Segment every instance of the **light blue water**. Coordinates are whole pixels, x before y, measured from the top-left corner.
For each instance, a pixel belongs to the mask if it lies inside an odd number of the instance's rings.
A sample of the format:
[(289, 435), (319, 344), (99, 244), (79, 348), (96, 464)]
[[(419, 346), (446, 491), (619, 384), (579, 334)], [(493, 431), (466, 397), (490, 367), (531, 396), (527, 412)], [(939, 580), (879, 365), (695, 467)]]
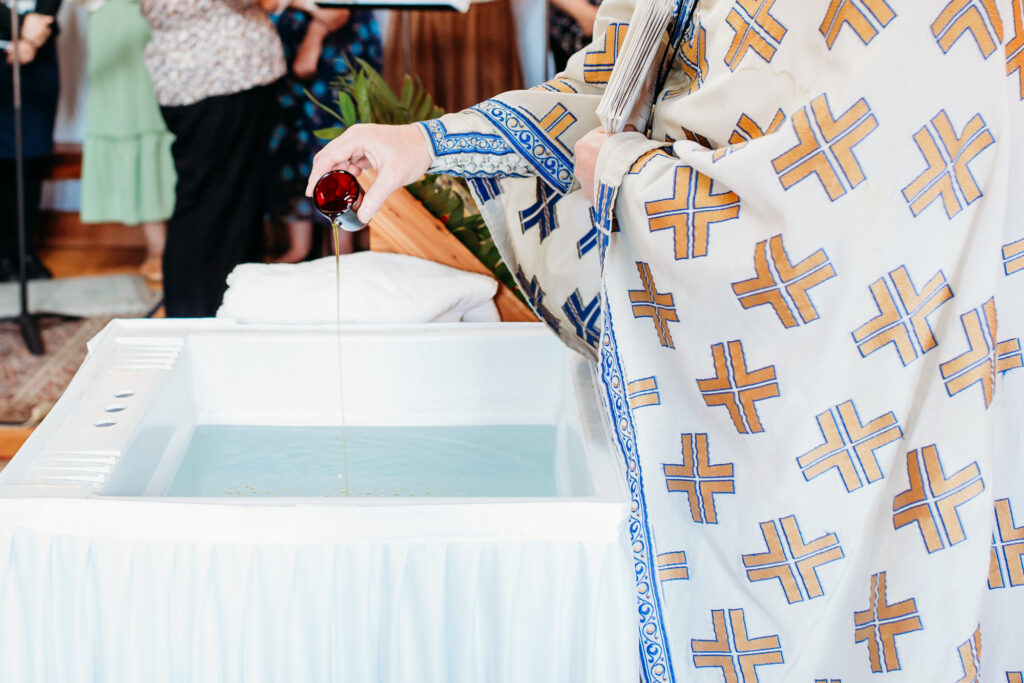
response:
[(516, 425), (433, 427), (347, 427), (348, 489), (346, 493), (341, 431), (338, 427), (302, 427), (201, 425), (195, 429), (182, 461), (165, 495), (214, 497), (227, 496), (363, 496), (544, 497), (557, 495), (554, 472), (555, 428), (549, 425)]

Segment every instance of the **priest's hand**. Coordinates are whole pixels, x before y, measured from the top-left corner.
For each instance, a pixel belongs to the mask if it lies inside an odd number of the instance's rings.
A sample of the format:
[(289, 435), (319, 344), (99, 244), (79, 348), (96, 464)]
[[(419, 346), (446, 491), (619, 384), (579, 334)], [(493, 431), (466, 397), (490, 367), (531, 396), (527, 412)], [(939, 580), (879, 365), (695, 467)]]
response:
[(594, 204), (595, 188), (595, 170), (601, 147), (610, 136), (601, 126), (588, 133), (578, 140), (575, 146), (575, 165), (574, 174), (581, 184), (581, 191), (589, 203)]
[(400, 125), (357, 124), (352, 126), (322, 149), (315, 157), (305, 194), (311, 196), (316, 183), (323, 174), (332, 170), (341, 169), (358, 176), (364, 168), (376, 171), (376, 179), (367, 192), (358, 211), (359, 220), (367, 224), (394, 191), (419, 179), (426, 173), (433, 161), (425, 138), (414, 124)]

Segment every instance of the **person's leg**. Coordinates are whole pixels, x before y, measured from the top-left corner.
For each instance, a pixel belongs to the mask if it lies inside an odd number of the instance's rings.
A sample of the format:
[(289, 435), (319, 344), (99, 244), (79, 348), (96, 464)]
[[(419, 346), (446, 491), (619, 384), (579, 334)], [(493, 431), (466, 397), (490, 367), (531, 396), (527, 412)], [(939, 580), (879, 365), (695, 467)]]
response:
[(148, 280), (152, 282), (160, 282), (162, 278), (162, 261), (166, 241), (167, 225), (165, 221), (142, 222), (141, 227), (146, 242), (147, 252), (145, 259), (139, 268), (141, 274)]
[(14, 161), (10, 160), (0, 160), (0, 282), (12, 280), (17, 277), (17, 246)]
[(240, 263), (263, 261), (265, 241), (264, 220), (266, 204), (265, 183), (270, 133), (275, 119), (276, 85), (269, 85), (221, 98), (218, 120), (223, 127), (217, 141), (211, 141), (209, 153), (218, 159), (217, 179), (207, 190), (207, 209), (211, 215), (218, 216), (218, 240), (206, 256), (203, 285), (205, 302), (212, 315), (219, 306), (225, 292), (227, 275)]
[(297, 263), (303, 261), (309, 254), (313, 240), (313, 226), (310, 220), (292, 220), (287, 223), (289, 240), (289, 249), (274, 261), (278, 263)]
[(178, 177), (175, 212), (168, 224), (164, 260), (164, 283), (166, 312), (169, 317), (207, 317), (215, 314), (226, 288), (226, 276), (240, 263), (262, 260), (264, 243), (265, 171), (270, 130), (273, 123), (274, 86), (262, 86), (240, 93), (209, 98), (193, 105), (163, 108), (168, 128), (176, 137), (172, 150)]
[(168, 128), (176, 137), (172, 150), (178, 181), (176, 187), (174, 212), (168, 222), (163, 261), (165, 309), (167, 317), (199, 317), (208, 315), (202, 293), (202, 275), (210, 234), (216, 234), (216, 223), (205, 210), (204, 190), (206, 186), (217, 182), (215, 159), (206, 150), (206, 100), (192, 105), (161, 108)]
[(33, 158), (24, 160), (24, 199), (26, 246), (26, 266), (28, 277), (32, 279), (44, 279), (51, 278), (52, 274), (36, 255), (35, 240), (39, 221), (42, 183), (45, 173), (46, 159)]
[[(17, 279), (19, 260), (17, 222), (16, 163), (12, 160), (2, 160), (0, 164), (0, 281)], [(35, 255), (34, 239), (40, 210), (41, 190), (45, 165), (45, 161), (41, 159), (26, 159), (23, 166), (24, 176), (24, 208), (27, 258), (26, 262), (27, 276), (31, 279), (49, 278), (52, 274)]]

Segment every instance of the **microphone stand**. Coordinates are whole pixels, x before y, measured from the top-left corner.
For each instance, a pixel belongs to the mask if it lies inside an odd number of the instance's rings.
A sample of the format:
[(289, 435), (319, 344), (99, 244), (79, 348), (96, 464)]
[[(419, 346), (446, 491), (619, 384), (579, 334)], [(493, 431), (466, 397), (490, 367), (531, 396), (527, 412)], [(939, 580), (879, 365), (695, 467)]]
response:
[(24, 172), (20, 59), (17, 45), (20, 35), (17, 8), (17, 0), (8, 0), (10, 4), (12, 53), (14, 118), (17, 224), (19, 267), (18, 273), (20, 312), (16, 317), (8, 319), (15, 321), (18, 325), (27, 348), (34, 355), (42, 355), (45, 350), (36, 318), (28, 311), (27, 253), (28, 249), (25, 223), (24, 188)]

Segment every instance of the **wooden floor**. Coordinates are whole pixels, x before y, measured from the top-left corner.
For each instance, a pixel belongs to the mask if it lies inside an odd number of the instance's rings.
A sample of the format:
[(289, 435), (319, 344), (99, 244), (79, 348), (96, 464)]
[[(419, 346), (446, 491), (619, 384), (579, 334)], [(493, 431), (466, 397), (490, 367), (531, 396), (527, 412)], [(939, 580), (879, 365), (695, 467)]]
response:
[[(42, 217), (43, 244), (38, 250), (40, 257), (57, 278), (103, 274), (136, 273), (145, 255), (145, 248), (141, 233), (137, 229), (119, 225), (81, 226), (75, 214), (49, 213)], [(0, 468), (13, 456), (32, 432), (32, 428), (0, 427)]]
[(39, 248), (40, 255), (56, 277), (69, 277), (85, 275), (127, 273), (136, 272), (145, 255), (145, 243), (140, 229), (117, 224), (81, 225), (77, 214), (65, 212), (51, 212), (43, 215), (40, 228), (42, 243)]

